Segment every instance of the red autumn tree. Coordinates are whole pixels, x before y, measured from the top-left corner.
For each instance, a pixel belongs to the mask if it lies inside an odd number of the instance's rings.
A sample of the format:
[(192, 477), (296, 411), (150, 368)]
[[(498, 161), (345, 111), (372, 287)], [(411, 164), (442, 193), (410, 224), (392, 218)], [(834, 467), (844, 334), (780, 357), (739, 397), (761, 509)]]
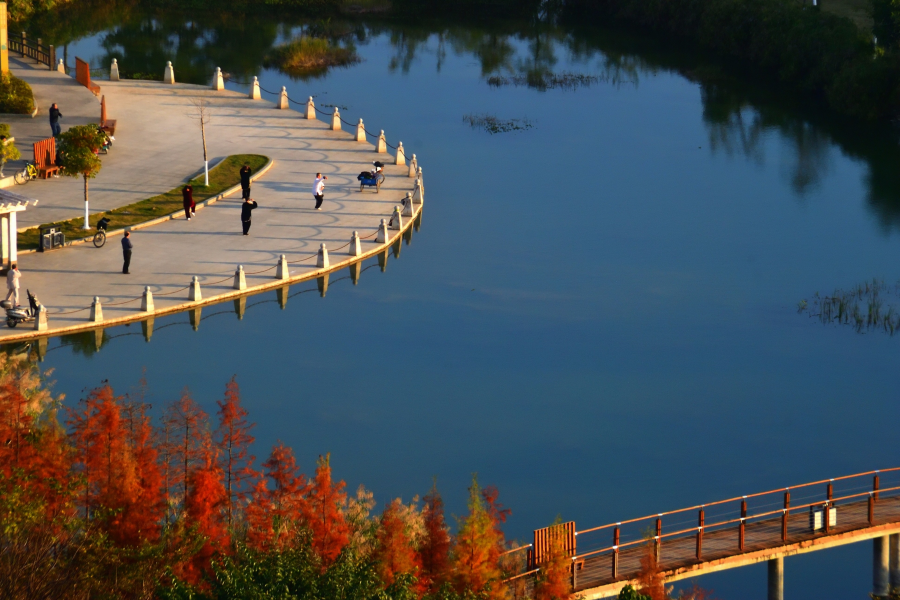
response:
[(70, 422), (73, 440), (85, 484), (83, 495), (86, 516), (98, 518), (109, 535), (118, 543), (133, 543), (132, 532), (125, 516), (140, 498), (140, 490), (137, 479), (135, 461), (128, 442), (128, 431), (122, 418), (121, 399), (114, 396), (112, 388), (108, 384), (93, 390), (80, 403), (80, 409), (71, 411)]
[(499, 564), (503, 543), (502, 533), (499, 533), (488, 510), (477, 481), (477, 477), (473, 475), (472, 485), (469, 489), (468, 515), (460, 520), (460, 525), (452, 555), (453, 561), (453, 583), (458, 593), (463, 594), (469, 592), (477, 594), (481, 593), (492, 600), (499, 600), (505, 597), (505, 589), (500, 583), (501, 572)]
[(305, 497), (308, 487), (304, 476), (299, 472), (294, 455), (290, 448), (280, 442), (273, 447), (270, 457), (263, 464), (266, 470), (266, 476), (274, 483), (274, 489), (269, 490), (266, 479), (258, 481), (254, 490), (252, 500), (246, 511), (248, 526), (248, 545), (259, 550), (280, 549), (295, 547), (298, 533), (309, 510)]
[(134, 458), (139, 495), (134, 505), (129, 506), (124, 520), (129, 530), (129, 543), (155, 542), (159, 540), (161, 527), (160, 523), (164, 516), (165, 502), (163, 492), (163, 479), (158, 460), (155, 432), (148, 413), (150, 406), (142, 401), (142, 397), (137, 399), (128, 398), (123, 407), (123, 413), (127, 426), (129, 447)]
[[(167, 460), (171, 461), (170, 487), (169, 488), (176, 498), (185, 496), (188, 485), (189, 474), (194, 466), (202, 466), (209, 452), (208, 416), (192, 399), (187, 388), (185, 388), (180, 399), (169, 406), (164, 416), (165, 432), (168, 442), (165, 454)], [(164, 462), (163, 469), (167, 470)]]
[(186, 580), (192, 583), (199, 581), (201, 574), (209, 569), (211, 558), (226, 551), (230, 543), (225, 521), (224, 510), (226, 499), (222, 472), (218, 465), (215, 450), (208, 447), (204, 452), (202, 462), (190, 469), (188, 476), (187, 491), (184, 504), (186, 525), (196, 528), (197, 533), (205, 539), (202, 547), (185, 568), (183, 575)]
[(496, 532), (502, 537), (502, 525), (512, 513), (511, 509), (506, 508), (498, 501), (499, 495), (499, 491), (496, 486), (490, 485), (480, 491), (485, 502), (486, 508)]
[[(412, 546), (412, 542), (406, 528), (406, 523), (402, 515), (404, 507), (399, 499), (395, 499), (385, 509), (381, 517), (376, 536), (377, 544), (375, 554), (375, 558), (378, 570), (382, 580), (387, 586), (394, 583), (398, 575), (405, 574), (418, 575), (421, 566), (419, 557)], [(425, 591), (424, 582), (420, 582), (420, 594)]]
[(563, 536), (551, 536), (551, 542), (547, 559), (540, 565), (534, 588), (534, 600), (568, 600), (571, 591), (570, 586), (572, 562), (567, 555), (563, 543)]
[(259, 475), (251, 468), (255, 457), (249, 454), (249, 447), (255, 439), (249, 432), (256, 425), (247, 421), (247, 411), (241, 406), (239, 388), (234, 375), (231, 380), (227, 383), (224, 400), (217, 401), (218, 406), (219, 424), (214, 440), (218, 448), (224, 479), (226, 494), (226, 514), (229, 527), (233, 521), (233, 505), (246, 497), (252, 480)]
[(436, 480), (429, 493), (423, 497), (424, 502), (423, 513), (425, 528), (425, 534), (419, 549), (420, 560), (422, 567), (422, 579), (430, 591), (434, 591), (449, 579), (449, 559), (450, 541), (449, 530), (445, 521), (443, 500), (436, 486)]
[(640, 562), (641, 569), (637, 577), (638, 584), (637, 591), (641, 594), (650, 598), (650, 600), (668, 600), (668, 594), (665, 587), (665, 581), (656, 557), (655, 544), (651, 542), (646, 544), (643, 555)]
[(307, 522), (312, 532), (312, 542), (313, 550), (319, 558), (323, 571), (335, 561), (349, 541), (350, 531), (342, 510), (346, 501), (345, 482), (332, 483), (330, 463), (330, 454), (323, 457), (319, 456), (315, 476), (307, 496), (308, 508)]

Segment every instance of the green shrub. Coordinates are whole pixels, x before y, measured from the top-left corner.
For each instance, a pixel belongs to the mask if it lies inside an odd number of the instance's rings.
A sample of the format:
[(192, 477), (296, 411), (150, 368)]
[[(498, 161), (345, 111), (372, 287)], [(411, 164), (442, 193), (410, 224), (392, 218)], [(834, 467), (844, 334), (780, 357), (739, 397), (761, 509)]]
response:
[(15, 114), (30, 114), (34, 109), (34, 102), (32, 90), (28, 83), (10, 74), (0, 76), (0, 113)]
[(355, 49), (338, 45), (323, 38), (305, 36), (275, 48), (267, 61), (289, 75), (301, 77), (306, 76), (324, 74), (330, 67), (351, 65), (359, 61)]

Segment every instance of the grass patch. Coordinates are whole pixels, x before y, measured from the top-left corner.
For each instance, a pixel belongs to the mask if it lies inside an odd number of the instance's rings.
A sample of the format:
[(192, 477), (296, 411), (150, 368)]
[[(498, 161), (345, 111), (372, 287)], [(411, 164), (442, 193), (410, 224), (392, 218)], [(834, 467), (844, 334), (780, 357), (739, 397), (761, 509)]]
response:
[(516, 119), (502, 120), (493, 115), (487, 114), (467, 114), (462, 117), (464, 122), (474, 129), (480, 129), (485, 131), (490, 134), (506, 133), (508, 132), (526, 130), (534, 128), (534, 123), (528, 119)]
[(34, 109), (34, 102), (32, 89), (28, 83), (8, 73), (4, 75), (0, 76), (0, 113), (19, 114), (31, 114)]
[[(89, 224), (94, 228), (99, 220), (105, 216), (111, 220), (110, 230), (134, 226), (175, 212), (183, 209), (181, 186), (163, 194), (109, 211), (90, 215)], [(196, 203), (220, 194), (225, 190), (240, 183), (239, 170), (245, 161), (255, 173), (269, 161), (268, 157), (254, 154), (230, 155), (209, 172), (210, 183), (209, 187), (203, 186), (203, 176), (201, 175), (190, 182), (194, 189), (193, 196)], [(41, 225), (60, 227), (68, 241), (94, 236), (95, 230), (83, 231), (83, 217)], [(39, 245), (39, 228), (32, 228), (18, 234), (18, 248), (23, 249), (37, 249)]]
[(320, 76), (327, 72), (328, 68), (348, 66), (356, 63), (360, 60), (354, 48), (346, 47), (335, 44), (326, 39), (315, 37), (303, 37), (277, 47), (272, 52), (267, 62), (276, 67), (289, 76), (300, 77)]

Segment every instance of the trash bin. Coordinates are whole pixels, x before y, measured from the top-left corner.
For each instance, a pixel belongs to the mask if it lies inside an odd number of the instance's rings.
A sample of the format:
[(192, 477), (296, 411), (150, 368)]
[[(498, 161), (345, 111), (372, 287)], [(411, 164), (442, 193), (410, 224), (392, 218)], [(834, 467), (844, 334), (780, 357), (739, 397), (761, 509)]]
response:
[(45, 252), (54, 249), (63, 247), (65, 239), (64, 233), (60, 231), (59, 227), (41, 227), (39, 231), (40, 233), (40, 237), (39, 252)]

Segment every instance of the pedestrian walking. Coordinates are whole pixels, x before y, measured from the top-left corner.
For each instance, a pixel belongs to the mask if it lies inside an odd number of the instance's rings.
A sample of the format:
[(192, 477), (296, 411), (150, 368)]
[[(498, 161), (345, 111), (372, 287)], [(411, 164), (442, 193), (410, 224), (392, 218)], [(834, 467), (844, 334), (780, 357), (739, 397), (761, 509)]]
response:
[(257, 203), (249, 197), (245, 199), (241, 209), (241, 218), (243, 229), (243, 235), (249, 235), (249, 231), (251, 226), (251, 221), (252, 211), (258, 207)]
[(53, 103), (49, 110), (49, 119), (53, 137), (59, 136), (61, 132), (61, 127), (59, 123), (59, 119), (63, 116), (60, 111), (57, 104)]
[(122, 240), (123, 258), (123, 274), (130, 274), (129, 270), (133, 249), (133, 245), (130, 239), (130, 232), (126, 231)]
[(240, 174), (242, 193), (242, 197), (245, 201), (250, 198), (250, 180), (252, 172), (248, 164), (245, 162), (240, 170)]
[(324, 198), (324, 194), (325, 180), (327, 180), (327, 176), (322, 176), (322, 173), (317, 173), (313, 188), (313, 194), (316, 201), (315, 209), (320, 211)]
[(183, 187), (182, 193), (183, 195), (183, 206), (187, 220), (191, 220), (191, 218), (195, 213), (195, 203), (192, 196), (192, 186), (188, 184)]
[(7, 274), (7, 284), (8, 292), (6, 298), (6, 302), (13, 298), (13, 306), (19, 306), (19, 280), (21, 276), (16, 263), (13, 263)]

